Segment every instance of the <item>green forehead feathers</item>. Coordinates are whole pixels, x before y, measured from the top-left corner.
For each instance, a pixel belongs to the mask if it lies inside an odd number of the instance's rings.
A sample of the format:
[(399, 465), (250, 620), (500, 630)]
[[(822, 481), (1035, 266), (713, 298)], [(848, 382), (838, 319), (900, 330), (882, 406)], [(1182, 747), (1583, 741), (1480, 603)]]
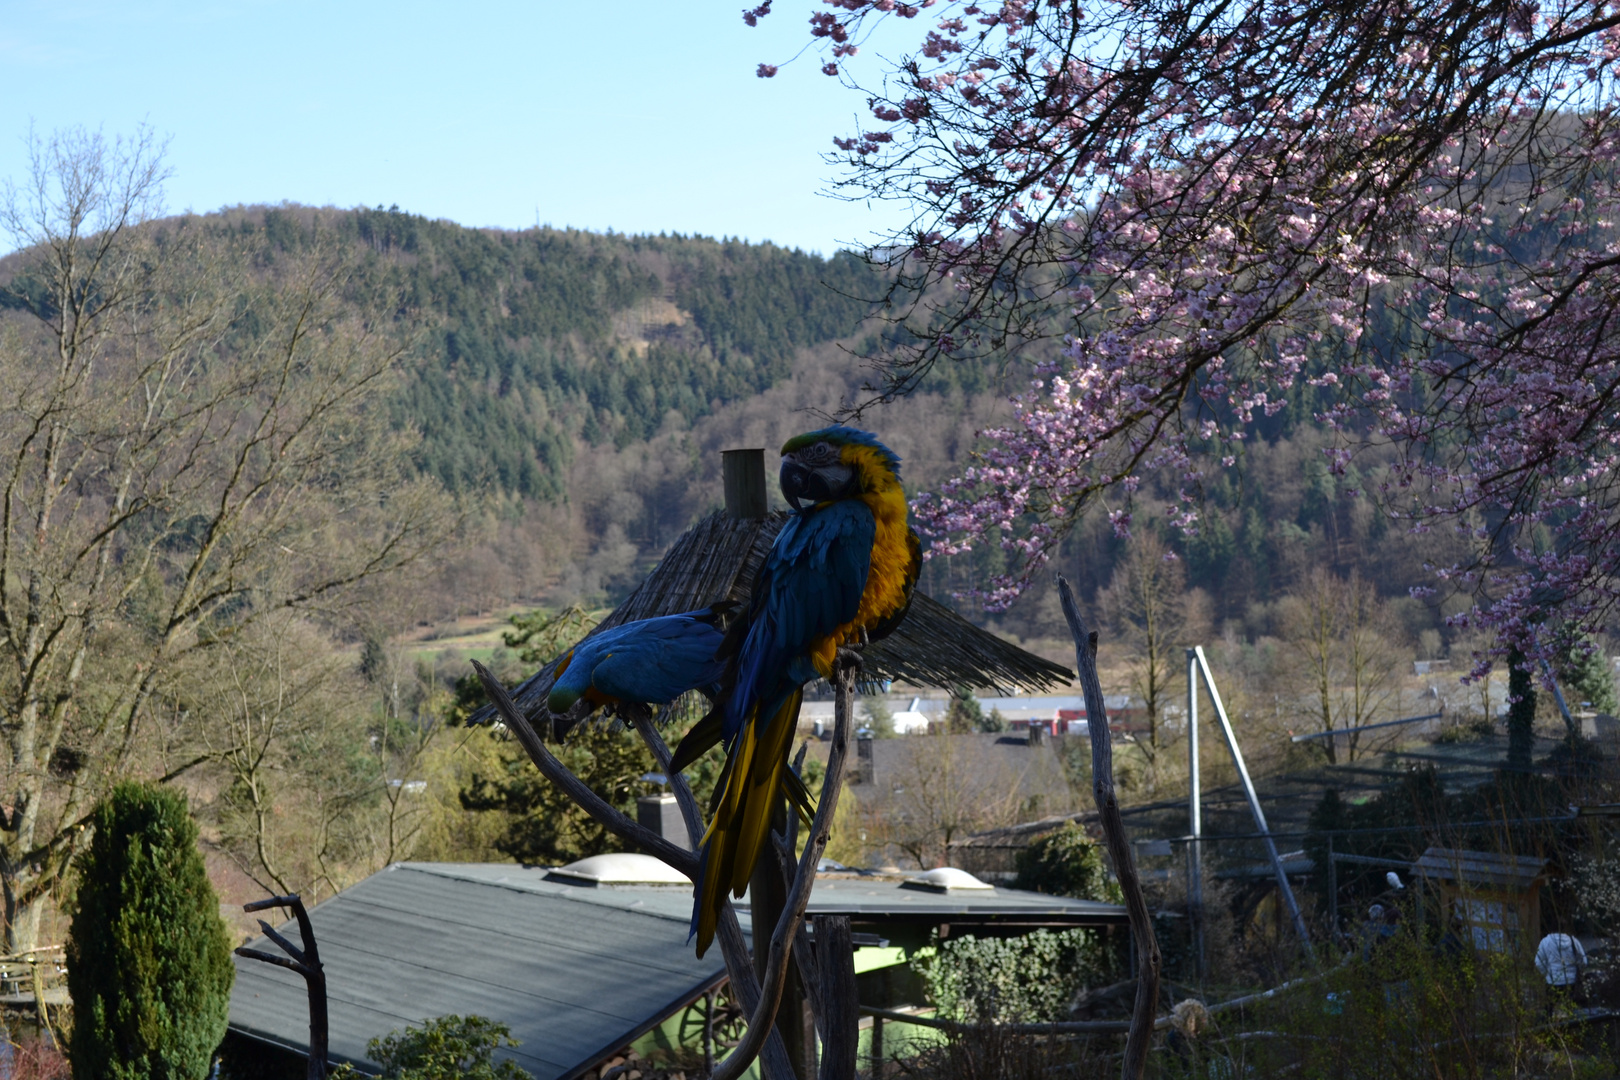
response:
[(869, 432), (841, 425), (836, 425), (793, 437), (783, 444), (781, 453), (785, 455), (823, 441), (839, 447), (854, 445), (870, 447), (878, 451), (885, 459), (897, 478), (899, 474), (900, 458)]

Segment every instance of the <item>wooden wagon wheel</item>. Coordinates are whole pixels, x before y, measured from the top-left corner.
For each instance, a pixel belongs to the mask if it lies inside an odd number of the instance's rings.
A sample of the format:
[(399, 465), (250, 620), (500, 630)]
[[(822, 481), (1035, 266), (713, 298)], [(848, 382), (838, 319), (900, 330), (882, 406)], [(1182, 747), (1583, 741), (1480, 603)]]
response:
[(678, 1034), (681, 1045), (700, 1045), (710, 1015), (711, 1001), (713, 1014), (713, 1036), (716, 1049), (728, 1049), (737, 1045), (746, 1030), (747, 1016), (731, 997), (729, 981), (720, 985), (713, 994), (698, 999), (682, 1013)]

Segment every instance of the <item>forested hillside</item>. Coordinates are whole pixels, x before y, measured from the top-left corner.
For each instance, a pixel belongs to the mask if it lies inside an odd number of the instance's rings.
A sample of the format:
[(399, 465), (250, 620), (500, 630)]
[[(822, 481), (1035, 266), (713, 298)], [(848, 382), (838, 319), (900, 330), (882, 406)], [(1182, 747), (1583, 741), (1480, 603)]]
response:
[(397, 406), (397, 421), (421, 430), (418, 465), (454, 490), (484, 490), (525, 500), (562, 496), (575, 441), (623, 447), (654, 434), (672, 410), (691, 423), (717, 406), (759, 393), (785, 378), (798, 350), (853, 333), (876, 289), (864, 263), (844, 252), (827, 259), (770, 245), (674, 236), (630, 237), (541, 229), (512, 232), (472, 229), (387, 209), (319, 213), (300, 207), (231, 212), (221, 227), (245, 235), (261, 229), (275, 251), (294, 252), (328, 237), (362, 250), (352, 287), (358, 292), (399, 297), (402, 307), (426, 326), (420, 354)]
[[(883, 284), (859, 258), (843, 251), (828, 259), (771, 245), (678, 236), (628, 236), (542, 228), (515, 232), (468, 228), (391, 209), (329, 210), (283, 206), (233, 209), (200, 220), (225, 255), (241, 240), (268, 266), (326, 247), (347, 265), (347, 292), (358, 301), (383, 298), (416, 336), (389, 405), (394, 426), (414, 437), (413, 466), (460, 498), (469, 523), (428, 588), (410, 599), (408, 619), (426, 622), (521, 602), (610, 602), (631, 587), (680, 531), (719, 502), (718, 451), (736, 445), (774, 446), (855, 398), (867, 374), (853, 354), (874, 348), (882, 324), (863, 322)], [(1203, 591), (1215, 622), (1266, 633), (1272, 605), (1313, 565), (1366, 576), (1388, 597), (1401, 597), (1456, 546), (1449, 537), (1406, 535), (1366, 497), (1385, 465), (1372, 451), (1336, 477), (1326, 467), (1327, 432), (1312, 420), (1314, 392), (1302, 381), (1288, 406), (1266, 420), (1245, 453), (1229, 467), (1213, 457), (1203, 463), (1201, 526), (1192, 537), (1164, 526), (1162, 515), (1175, 485), (1149, 476), (1130, 506), (1138, 532), (1155, 532), (1177, 555), (1186, 587)], [(873, 412), (864, 420), (902, 453), (912, 490), (927, 490), (965, 463), (977, 429), (1007, 419), (1007, 397), (1027, 385), (1025, 367), (947, 363), (911, 398)], [(1126, 547), (1094, 513), (1062, 548), (1062, 568), (1090, 595), (1109, 585)], [(929, 563), (924, 585), (941, 597), (967, 594), (1006, 563), (994, 548)], [(962, 609), (1021, 637), (1062, 634), (1053, 598), (1039, 585), (1008, 613), (987, 617), (964, 597)], [(1412, 634), (1439, 626), (1436, 612), (1411, 611)]]
[[(495, 655), (496, 627), (513, 608), (608, 607), (634, 587), (685, 527), (721, 504), (720, 451), (778, 445), (845, 407), (869, 376), (860, 357), (884, 330), (861, 298), (882, 291), (859, 259), (696, 238), (473, 230), (389, 210), (335, 211), (283, 206), (141, 225), (125, 234), (116, 266), (152, 266), (132, 279), (82, 280), (43, 243), (0, 261), (0, 398), (21, 502), (68, 492), (43, 546), (33, 525), (13, 529), (13, 543), (63, 584), (38, 592), (61, 626), (95, 628), (82, 681), (70, 659), (0, 683), (22, 715), (46, 695), (22, 681), (42, 669), (84, 718), (36, 753), (28, 778), (62, 768), (107, 777), (143, 772), (187, 784), (213, 844), (261, 890), (323, 895), (399, 858), (485, 858), (500, 853), (506, 813), (468, 814), (459, 796), (521, 761), (488, 732), (447, 737), (451, 693), (473, 648), (511, 679), (563, 646), (561, 639)], [(1203, 453), (1199, 531), (1190, 537), (1165, 522), (1177, 478), (1146, 475), (1130, 502), (1134, 537), (1117, 538), (1100, 512), (1080, 521), (1057, 554), (1103, 628), (1109, 685), (1168, 717), (1169, 671), (1187, 642), (1211, 643), (1238, 716), (1268, 703), (1278, 724), (1295, 722), (1307, 664), (1369, 692), (1303, 704), (1343, 725), (1388, 716), (1403, 703), (1399, 676), (1411, 658), (1472, 646), (1405, 591), (1450, 556), (1454, 537), (1403, 532), (1366, 499), (1388, 462), (1374, 449), (1334, 477), (1322, 452), (1330, 443), (1302, 390), (1229, 464)], [(861, 418), (900, 454), (911, 493), (928, 492), (967, 463), (982, 428), (1006, 422), (1030, 369), (1015, 362), (945, 367), (912, 394)], [(1007, 612), (985, 613), (970, 593), (1006, 564), (995, 546), (928, 562), (921, 586), (978, 620), (1060, 658), (1070, 649), (1052, 588), (1043, 580)], [(73, 367), (60, 363), (64, 305), (120, 295), (86, 323), (99, 336)], [(30, 441), (41, 430), (84, 445), (68, 489)], [(1134, 761), (1150, 791), (1167, 735), (1160, 731)], [(78, 811), (71, 791), (52, 804), (52, 829), (71, 830)], [(124, 513), (112, 475), (138, 480), (139, 513)], [(112, 536), (105, 562), (74, 553), (78, 537)], [(100, 622), (80, 618), (82, 596), (99, 597)], [(107, 733), (139, 728), (151, 734), (109, 747)], [(145, 401), (162, 404), (161, 429), (152, 429)], [(4, 600), (20, 612), (31, 599), (16, 587)], [(204, 570), (218, 581), (195, 595), (191, 584)]]

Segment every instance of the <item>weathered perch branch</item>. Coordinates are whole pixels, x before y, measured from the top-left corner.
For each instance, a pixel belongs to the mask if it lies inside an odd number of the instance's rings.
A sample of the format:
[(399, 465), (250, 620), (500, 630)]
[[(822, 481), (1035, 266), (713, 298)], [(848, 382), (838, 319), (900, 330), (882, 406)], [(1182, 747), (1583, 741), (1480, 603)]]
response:
[(310, 1026), (309, 1048), (305, 1080), (325, 1080), (328, 1074), (328, 1006), (323, 966), (319, 960), (316, 941), (307, 912), (299, 895), (273, 897), (244, 905), (243, 910), (249, 913), (275, 908), (290, 908), (298, 922), (303, 948), (295, 946), (262, 919), (258, 922), (263, 934), (289, 955), (285, 957), (244, 946), (235, 950), (236, 955), (287, 968), (301, 974), (306, 982), (309, 1000)]
[[(717, 927), (717, 937), (738, 1004), (751, 1015), (760, 1000), (759, 984), (751, 963), (749, 945), (741, 930), (733, 903), (728, 899), (722, 908)], [(648, 715), (639, 714), (632, 716), (632, 723), (652, 752), (657, 763), (668, 779), (684, 819), (693, 849), (700, 845), (704, 831), (701, 813), (686, 777), (670, 769), (672, 753)], [(794, 1080), (791, 1059), (775, 1025), (760, 1055), (767, 1080)], [(705, 1075), (712, 1071), (712, 1060), (707, 1063)]]
[(758, 1054), (767, 1036), (772, 1030), (787, 974), (793, 940), (802, 923), (820, 860), (827, 842), (840, 791), (845, 759), (853, 728), (851, 715), (857, 657), (841, 649), (836, 660), (835, 683), (836, 689), (835, 722), (827, 770), (815, 817), (785, 906), (771, 936), (769, 957), (762, 983), (762, 998), (751, 1014), (748, 1030), (735, 1050), (715, 1068), (711, 1080), (737, 1080)]
[(859, 1022), (858, 990), (854, 965), (854, 944), (850, 917), (846, 915), (818, 915), (813, 918), (817, 971), (815, 980), (818, 985), (814, 999), (819, 1003), (822, 1038), (819, 1080), (854, 1080), (857, 1069)]
[[(496, 678), (477, 661), (471, 662), (496, 710), (540, 771), (597, 822), (625, 840), (642, 848), (694, 881), (698, 872), (698, 859), (693, 852), (678, 847), (628, 817), (602, 799), (553, 756)], [(761, 987), (752, 967), (747, 943), (729, 899), (722, 909), (716, 935), (734, 992), (742, 1008), (753, 1014), (762, 998)], [(695, 845), (702, 835), (701, 819), (685, 778), (668, 772), (669, 750), (655, 730), (651, 730), (650, 747), (670, 778)], [(768, 1080), (791, 1080), (793, 1074), (786, 1050), (777, 1036), (767, 1044), (764, 1060)]]
[(698, 872), (698, 861), (694, 853), (675, 845), (610, 805), (581, 781), (552, 754), (511, 700), (505, 689), (483, 665), (474, 659), (472, 664), (490, 698), (509, 730), (513, 733), (542, 774), (563, 790), (566, 795), (601, 825), (694, 880)]
[(1092, 750), (1093, 792), (1107, 849), (1124, 896), (1138, 959), (1138, 984), (1122, 1067), (1123, 1080), (1139, 1080), (1143, 1075), (1154, 1026), (1160, 981), (1161, 956), (1120, 811), (1113, 777), (1111, 740), (1104, 699), (1096, 666), (1097, 633), (1086, 631), (1068, 582), (1060, 574), (1057, 579), (1063, 611), (1076, 646), (1077, 669), (1084, 693), (1088, 729)]

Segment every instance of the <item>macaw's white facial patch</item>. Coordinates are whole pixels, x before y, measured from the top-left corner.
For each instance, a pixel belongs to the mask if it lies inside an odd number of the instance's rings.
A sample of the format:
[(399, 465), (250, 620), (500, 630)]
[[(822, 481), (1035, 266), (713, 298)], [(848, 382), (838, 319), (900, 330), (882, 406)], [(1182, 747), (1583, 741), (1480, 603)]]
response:
[(826, 441), (821, 441), (796, 451), (796, 459), (802, 464), (812, 469), (818, 469), (824, 466), (837, 463), (841, 455), (838, 447)]

